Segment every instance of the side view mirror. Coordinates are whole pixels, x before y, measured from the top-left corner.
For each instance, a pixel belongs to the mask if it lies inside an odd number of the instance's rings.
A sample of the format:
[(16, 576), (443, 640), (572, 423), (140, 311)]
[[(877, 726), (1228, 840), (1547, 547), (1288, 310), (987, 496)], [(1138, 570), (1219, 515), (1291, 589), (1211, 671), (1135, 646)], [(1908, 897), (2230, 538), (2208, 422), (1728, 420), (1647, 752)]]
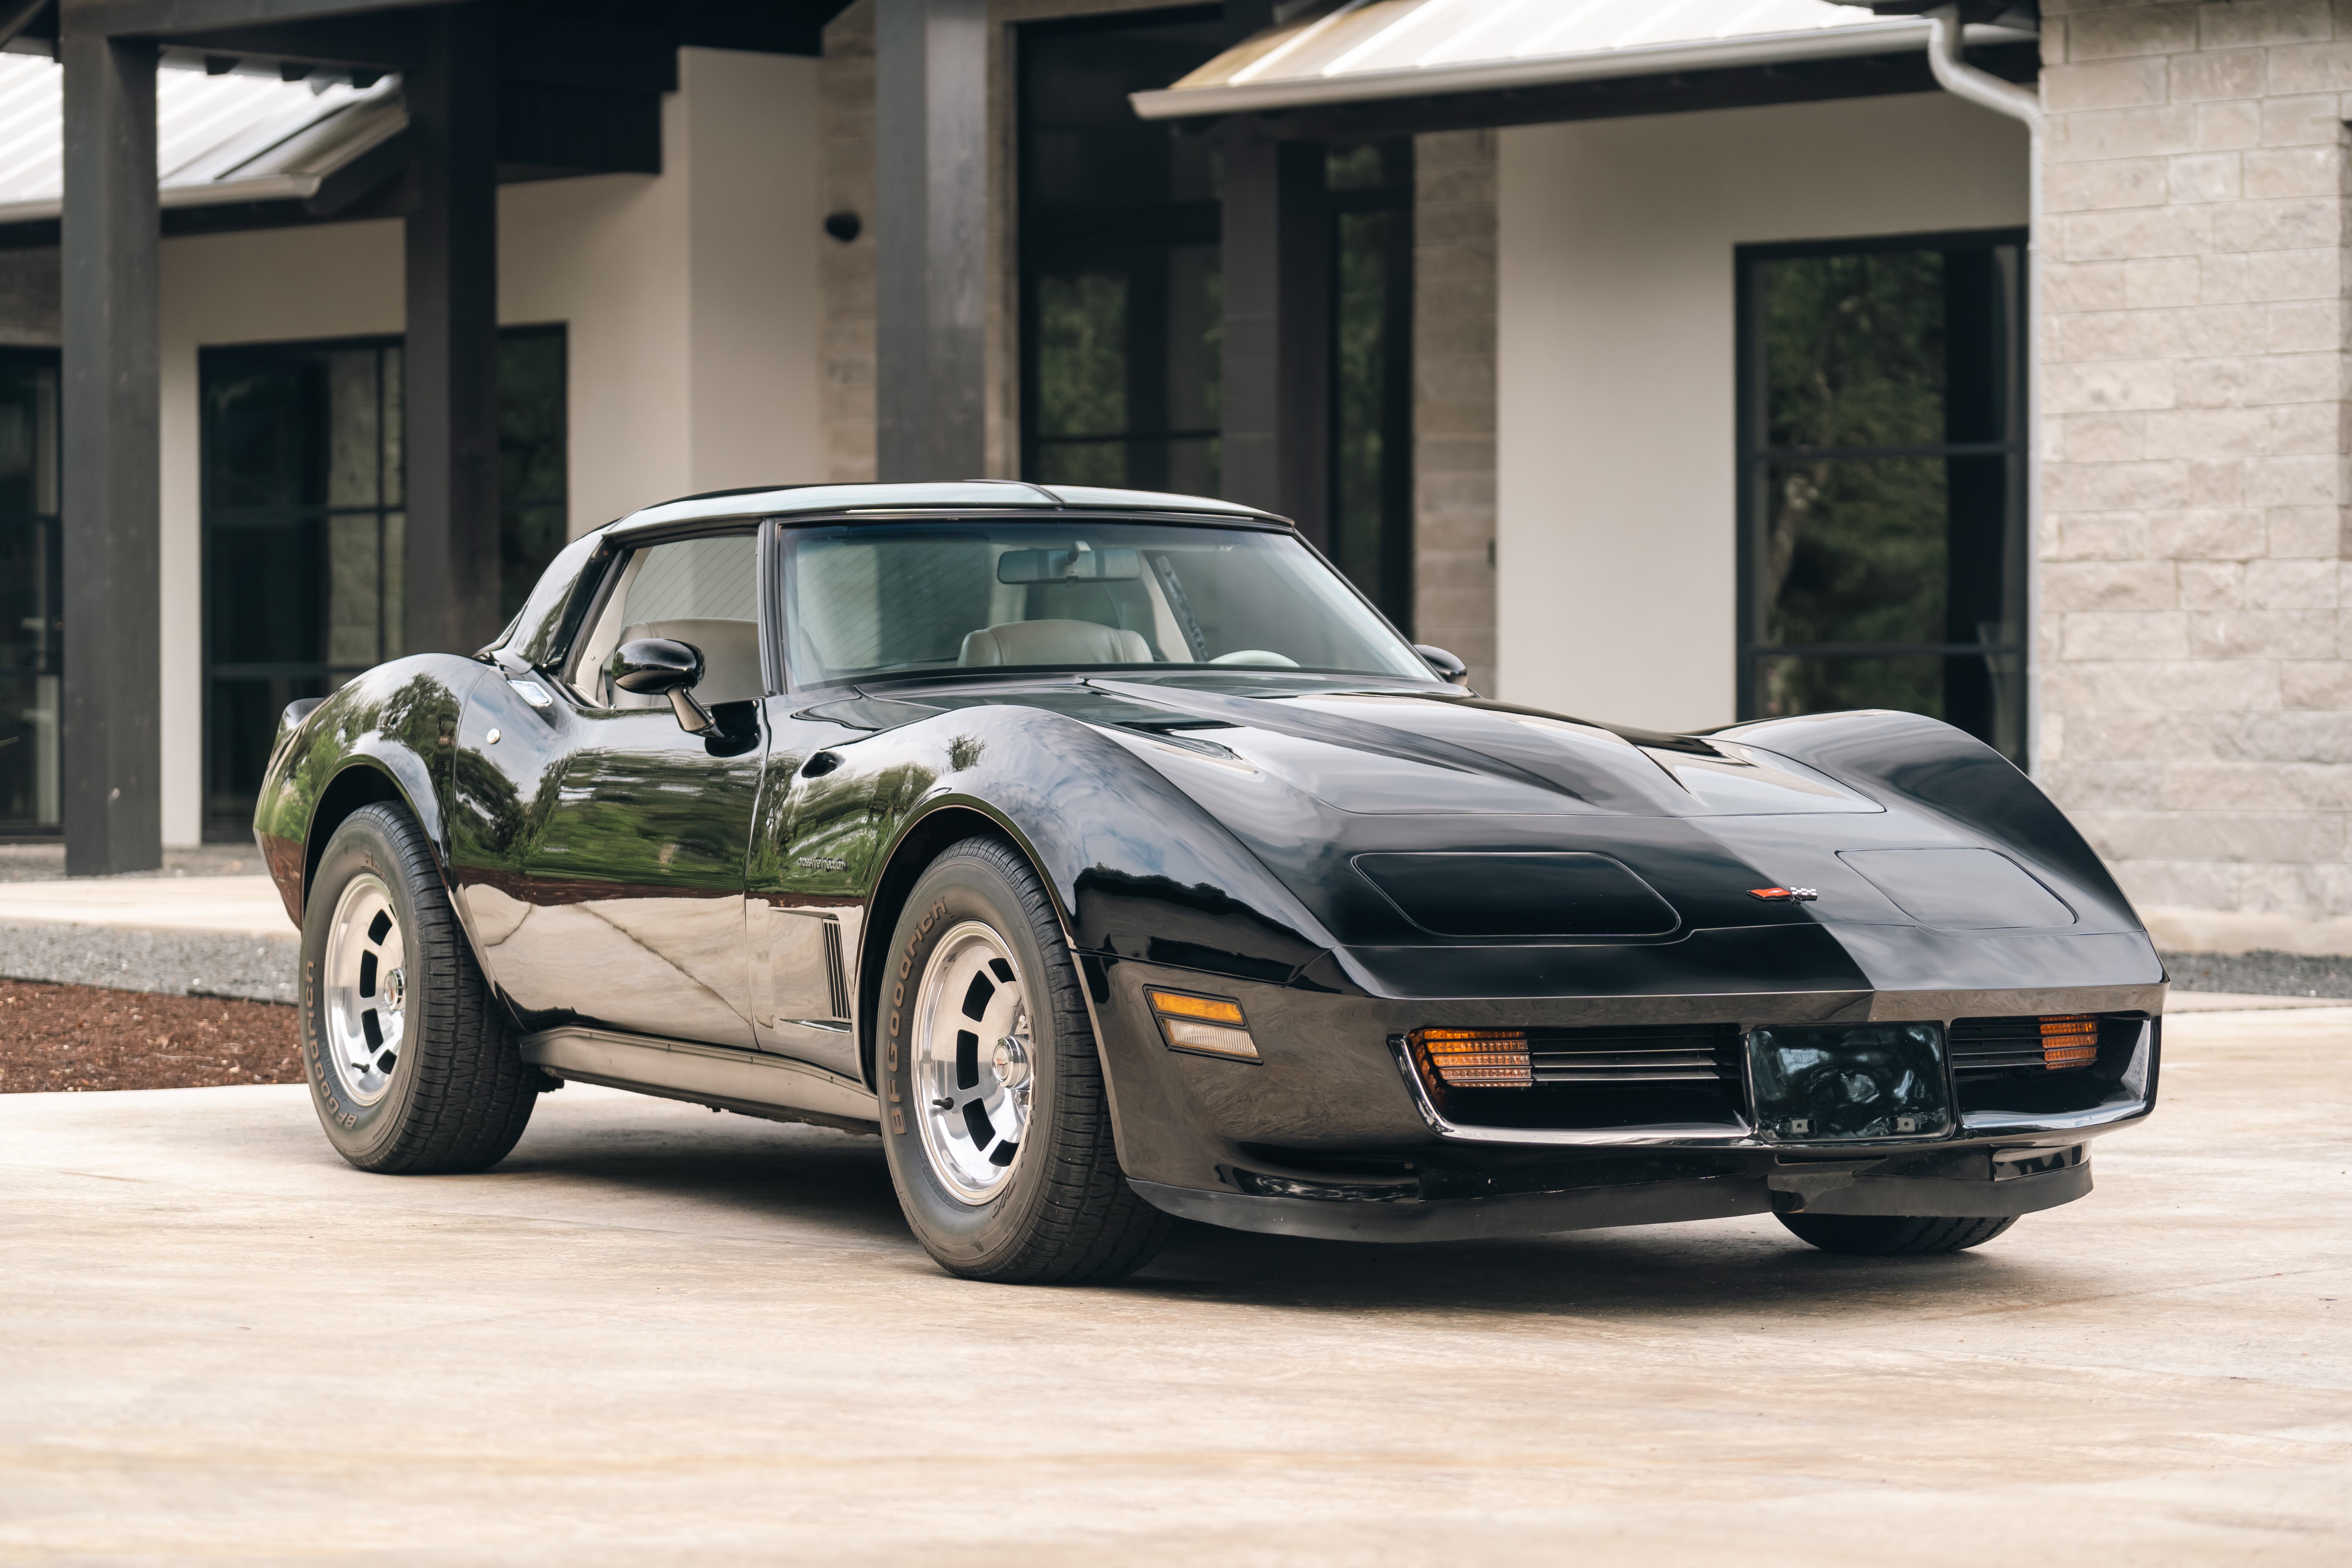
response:
[(641, 638), (621, 644), (608, 665), (612, 683), (618, 689), (640, 695), (667, 696), (683, 730), (691, 734), (708, 735), (718, 728), (710, 712), (689, 693), (703, 678), (705, 667), (702, 653), (690, 644), (666, 638)]
[(1414, 645), (1414, 649), (1436, 674), (1449, 682), (1461, 683), (1466, 679), (1467, 666), (1450, 651), (1430, 645)]

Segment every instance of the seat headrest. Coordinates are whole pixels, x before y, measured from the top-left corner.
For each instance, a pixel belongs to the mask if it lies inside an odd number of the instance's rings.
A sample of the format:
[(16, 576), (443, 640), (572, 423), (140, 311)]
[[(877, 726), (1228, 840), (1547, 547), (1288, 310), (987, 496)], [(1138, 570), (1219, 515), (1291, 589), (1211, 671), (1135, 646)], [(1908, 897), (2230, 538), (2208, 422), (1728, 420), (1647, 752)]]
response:
[(1150, 663), (1153, 658), (1148, 642), (1135, 631), (1080, 620), (1046, 619), (1003, 623), (968, 634), (963, 640), (958, 664), (964, 667), (1007, 666), (1067, 666), (1106, 664)]

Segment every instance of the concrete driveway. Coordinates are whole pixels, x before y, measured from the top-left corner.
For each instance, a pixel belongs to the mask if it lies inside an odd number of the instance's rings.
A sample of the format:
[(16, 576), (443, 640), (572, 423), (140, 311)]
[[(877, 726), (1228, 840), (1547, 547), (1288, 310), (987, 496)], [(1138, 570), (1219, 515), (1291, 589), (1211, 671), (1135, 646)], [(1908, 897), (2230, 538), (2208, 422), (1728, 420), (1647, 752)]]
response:
[(0, 1099), (0, 1562), (870, 1563), (946, 1564), (1614, 1562), (1701, 1563), (2345, 1563), (2352, 1539), (2352, 1009), (2174, 1018), (2157, 1121), (2100, 1145), (2097, 1194), (1958, 1258), (1877, 1262), (1812, 1254), (1768, 1218), (1409, 1250), (1191, 1232), (1139, 1280), (1089, 1291), (982, 1288), (938, 1274), (902, 1231), (876, 1142), (574, 1087), (548, 1098), (519, 1152), (496, 1173), (454, 1180), (367, 1177), (331, 1157), (297, 1087)]

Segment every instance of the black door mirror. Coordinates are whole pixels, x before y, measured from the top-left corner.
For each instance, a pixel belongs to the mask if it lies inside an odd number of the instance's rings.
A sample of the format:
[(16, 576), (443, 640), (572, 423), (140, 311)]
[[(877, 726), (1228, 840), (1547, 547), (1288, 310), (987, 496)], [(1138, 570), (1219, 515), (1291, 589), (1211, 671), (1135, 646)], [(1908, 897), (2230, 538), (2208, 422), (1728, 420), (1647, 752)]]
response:
[(609, 672), (613, 686), (635, 694), (667, 696), (683, 731), (705, 736), (718, 728), (709, 711), (689, 693), (704, 676), (704, 660), (701, 652), (690, 644), (666, 638), (642, 638), (623, 643), (611, 658)]
[(1461, 683), (1466, 679), (1467, 666), (1454, 654), (1443, 648), (1429, 645), (1414, 645), (1414, 649), (1436, 674), (1449, 682)]

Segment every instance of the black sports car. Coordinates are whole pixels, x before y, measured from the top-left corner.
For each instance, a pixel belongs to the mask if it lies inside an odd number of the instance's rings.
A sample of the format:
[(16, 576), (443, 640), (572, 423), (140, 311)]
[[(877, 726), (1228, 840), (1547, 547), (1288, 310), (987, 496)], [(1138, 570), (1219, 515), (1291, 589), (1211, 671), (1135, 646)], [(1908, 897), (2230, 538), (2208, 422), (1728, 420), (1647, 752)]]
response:
[(567, 547), (498, 642), (478, 655), (404, 658), (288, 710), (257, 812), (256, 834), (302, 936), (302, 1051), (316, 1108), (336, 1149), (365, 1170), (478, 1170), (512, 1148), (539, 1093), (572, 1079), (880, 1135), (912, 1229), (947, 1269), (996, 1280), (1103, 1280), (1147, 1260), (1176, 1216), (1291, 1235), (1391, 1241), (1504, 1236), (1770, 1212), (1815, 1247), (1876, 1254), (1953, 1251), (2090, 1191), (2089, 1140), (2150, 1113), (2166, 976), (2139, 921), (2092, 849), (2024, 774), (1971, 738), (1934, 720), (1883, 710), (1768, 721), (1693, 736), (1649, 732), (1479, 700), (1442, 650), (1411, 646), (1282, 520), (1221, 501), (1110, 490), (980, 483), (803, 487), (695, 498), (639, 511)]

